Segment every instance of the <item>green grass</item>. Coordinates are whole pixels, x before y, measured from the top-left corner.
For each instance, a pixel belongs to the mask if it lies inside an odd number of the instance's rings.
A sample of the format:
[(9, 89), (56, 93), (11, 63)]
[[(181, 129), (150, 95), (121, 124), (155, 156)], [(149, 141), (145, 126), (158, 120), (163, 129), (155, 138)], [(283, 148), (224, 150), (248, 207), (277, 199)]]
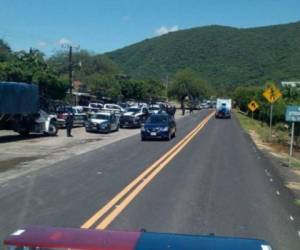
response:
[[(241, 125), (248, 133), (252, 131), (256, 131), (254, 132), (259, 136), (262, 141), (266, 142), (270, 142), (269, 138), (270, 134), (269, 128), (266, 124), (256, 120), (253, 120), (249, 117), (244, 114), (237, 112), (236, 111), (236, 115), (239, 120)], [(272, 134), (273, 132), (272, 145), (273, 146), (280, 145), (285, 147), (288, 140), (288, 131), (285, 131), (273, 129)], [(290, 167), (295, 168), (300, 168), (300, 160), (293, 158), (292, 157)], [(283, 159), (283, 163), (288, 166), (288, 161), (289, 161), (288, 157), (287, 157)]]
[(300, 199), (295, 199), (294, 202), (296, 205), (300, 206)]
[(292, 157), (291, 163), (291, 167), (296, 168), (300, 168), (300, 160), (293, 158)]
[(242, 126), (248, 133), (251, 131), (255, 131), (260, 137), (263, 141), (268, 141), (270, 133), (269, 128), (266, 124), (253, 119), (253, 120), (247, 116), (238, 112), (236, 112), (236, 116), (237, 116)]

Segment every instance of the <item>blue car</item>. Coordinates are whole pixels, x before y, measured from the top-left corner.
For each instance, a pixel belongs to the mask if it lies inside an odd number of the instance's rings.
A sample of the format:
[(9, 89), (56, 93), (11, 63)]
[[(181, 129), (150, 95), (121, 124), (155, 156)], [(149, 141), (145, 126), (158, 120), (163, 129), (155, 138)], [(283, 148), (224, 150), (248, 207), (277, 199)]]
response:
[(166, 114), (162, 113), (164, 114), (154, 114), (149, 117), (141, 128), (141, 140), (152, 139), (162, 139), (171, 140), (172, 137), (175, 137), (176, 131), (176, 123), (173, 116)]

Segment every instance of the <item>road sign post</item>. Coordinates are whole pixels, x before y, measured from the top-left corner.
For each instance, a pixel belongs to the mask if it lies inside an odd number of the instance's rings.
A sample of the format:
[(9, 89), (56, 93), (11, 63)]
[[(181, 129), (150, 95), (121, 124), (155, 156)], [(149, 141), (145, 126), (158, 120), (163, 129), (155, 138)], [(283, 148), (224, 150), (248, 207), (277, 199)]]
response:
[(270, 108), (270, 125), (269, 123), (270, 130), (270, 134), (269, 137), (271, 141), (272, 138), (272, 124), (273, 110), (273, 103), (271, 103)]
[(293, 152), (294, 135), (295, 123), (296, 122), (300, 122), (300, 106), (287, 106), (286, 112), (285, 115), (285, 120), (289, 122), (292, 122), (291, 135), (290, 147), (289, 156), (289, 167), (291, 164), (291, 160)]
[(248, 104), (248, 108), (251, 110), (252, 114), (252, 121), (254, 117), (254, 112), (257, 108), (258, 110), (259, 105), (254, 100), (252, 101)]
[(270, 125), (269, 123), (270, 129), (270, 135), (269, 140), (273, 139), (272, 138), (272, 125), (273, 107), (273, 103), (277, 101), (281, 96), (282, 95), (279, 89), (277, 88), (273, 85), (267, 87), (263, 93), (263, 96), (267, 99), (270, 104)]
[(289, 164), (288, 164), (290, 168), (291, 163), (291, 159), (293, 152), (294, 135), (294, 130), (295, 122), (292, 122), (291, 137), (290, 145), (289, 158)]

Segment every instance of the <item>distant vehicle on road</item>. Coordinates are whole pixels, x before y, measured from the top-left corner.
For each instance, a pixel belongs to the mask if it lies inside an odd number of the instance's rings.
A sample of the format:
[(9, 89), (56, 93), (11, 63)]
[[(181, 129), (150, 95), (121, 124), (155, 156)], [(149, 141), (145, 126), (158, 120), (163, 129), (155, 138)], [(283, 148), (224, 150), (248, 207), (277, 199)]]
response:
[(176, 123), (174, 117), (167, 114), (154, 114), (149, 117), (144, 125), (142, 125), (141, 130), (141, 140), (152, 139), (156, 138), (161, 139), (171, 140), (172, 137), (175, 137), (176, 133)]
[(120, 126), (121, 128), (128, 127), (140, 127), (142, 123), (144, 123), (148, 117), (149, 116), (149, 112), (147, 108), (143, 107), (131, 107), (127, 109), (127, 110), (120, 118)]
[(218, 98), (217, 101), (216, 106), (216, 110), (215, 117), (218, 118), (229, 118), (230, 120), (231, 116), (232, 100), (227, 98)]
[(205, 102), (201, 103), (200, 102), (199, 108), (202, 109), (209, 109), (210, 107), (209, 103)]
[(266, 241), (257, 239), (238, 238), (228, 237), (218, 237), (213, 235), (207, 236), (164, 233), (158, 233), (142, 231), (138, 232), (113, 231), (71, 228), (59, 228), (36, 226), (27, 226), (19, 229), (4, 239), (4, 244), (5, 250), (71, 250), (80, 249), (84, 250), (109, 249), (132, 250), (153, 249), (157, 250), (174, 249), (189, 249), (234, 250), (270, 250), (272, 249)]
[(114, 131), (118, 131), (119, 129), (119, 120), (117, 116), (112, 112), (100, 112), (91, 114), (90, 115), (85, 125), (86, 131), (87, 132), (101, 132), (108, 133)]
[(58, 107), (57, 110), (57, 115), (58, 119), (57, 119), (59, 127), (65, 127), (66, 125), (66, 119), (69, 113), (71, 113), (74, 117), (73, 122), (73, 126), (84, 126), (87, 119), (87, 114), (81, 109), (76, 107), (68, 106), (64, 106), (62, 107)]

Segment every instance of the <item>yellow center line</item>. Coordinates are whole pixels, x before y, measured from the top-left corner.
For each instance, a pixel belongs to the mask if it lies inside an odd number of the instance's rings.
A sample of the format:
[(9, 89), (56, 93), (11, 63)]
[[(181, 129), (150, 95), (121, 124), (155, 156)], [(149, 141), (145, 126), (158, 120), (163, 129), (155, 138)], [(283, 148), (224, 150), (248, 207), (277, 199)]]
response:
[[(127, 206), (143, 189), (173, 158), (184, 148), (196, 134), (200, 131), (213, 115), (213, 112), (201, 122), (187, 135), (181, 140), (165, 154), (156, 161), (129, 184), (110, 201), (102, 208), (98, 211), (80, 227), (83, 228), (90, 228), (106, 213), (113, 207), (116, 206), (117, 202), (130, 193), (108, 216), (104, 218), (102, 222), (95, 228), (99, 229), (103, 229), (107, 227)], [(136, 184), (141, 183), (138, 185)]]

